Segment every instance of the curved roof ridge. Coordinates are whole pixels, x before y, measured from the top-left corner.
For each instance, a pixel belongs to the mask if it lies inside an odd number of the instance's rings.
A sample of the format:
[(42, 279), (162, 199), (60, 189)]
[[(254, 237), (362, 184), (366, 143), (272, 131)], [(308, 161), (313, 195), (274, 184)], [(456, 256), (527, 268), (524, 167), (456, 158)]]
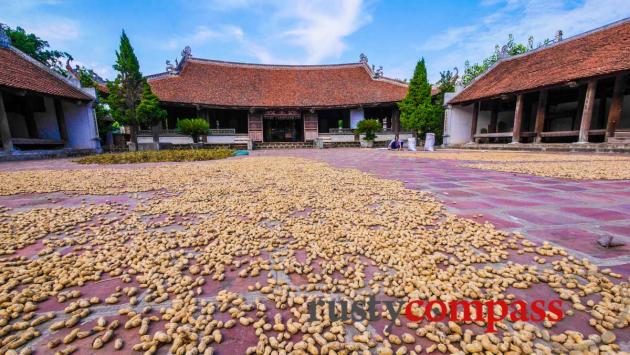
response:
[(580, 33), (574, 35), (536, 48), (523, 53), (512, 56), (506, 58), (500, 59), (497, 63), (501, 62), (505, 62), (517, 59), (531, 55), (543, 51), (555, 48), (564, 44), (570, 43), (570, 42), (604, 30), (612, 28), (621, 25), (625, 23), (630, 23), (630, 16), (619, 20), (596, 28)]
[[(60, 74), (31, 57), (14, 46), (10, 45), (0, 50), (13, 54), (13, 59), (4, 54), (0, 60), (8, 62), (2, 64), (4, 70), (0, 79), (0, 86), (5, 86), (44, 94), (88, 101), (94, 99), (95, 95), (90, 88), (84, 88), (77, 82)], [(33, 67), (28, 68), (24, 68), (25, 63)], [(33, 69), (39, 72), (32, 71)]]
[(349, 67), (354, 67), (362, 65), (364, 64), (360, 62), (352, 63), (326, 64), (275, 64), (255, 63), (251, 63), (219, 60), (192, 57), (185, 60), (188, 61), (194, 61), (204, 63), (220, 65), (240, 67), (262, 68), (273, 69), (275, 68), (280, 69), (331, 69)]
[(630, 52), (627, 46), (630, 36), (630, 18), (625, 18), (614, 22), (573, 36), (549, 45), (532, 50), (522, 54), (500, 59), (484, 72), (475, 78), (461, 91), (452, 98), (449, 103), (457, 104), (513, 92), (520, 92), (573, 80), (620, 71), (629, 70), (630, 66), (624, 58)]

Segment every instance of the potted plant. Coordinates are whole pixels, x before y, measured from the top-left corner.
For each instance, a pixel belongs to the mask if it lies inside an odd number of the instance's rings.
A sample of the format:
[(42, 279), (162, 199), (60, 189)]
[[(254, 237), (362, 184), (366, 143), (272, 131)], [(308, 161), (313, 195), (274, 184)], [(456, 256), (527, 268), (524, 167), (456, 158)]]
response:
[(344, 120), (340, 119), (338, 121), (338, 127), (340, 131), (344, 128), (343, 125), (343, 121)]
[(373, 147), (374, 141), (376, 137), (376, 133), (381, 131), (382, 127), (379, 121), (375, 119), (366, 119), (358, 122), (355, 132), (361, 134), (365, 134), (361, 142), (361, 146), (369, 148)]
[(207, 121), (203, 119), (199, 118), (192, 118), (190, 119), (184, 119), (178, 120), (178, 131), (183, 134), (191, 136), (194, 143), (199, 143), (199, 135), (207, 135), (209, 129), (209, 125)]

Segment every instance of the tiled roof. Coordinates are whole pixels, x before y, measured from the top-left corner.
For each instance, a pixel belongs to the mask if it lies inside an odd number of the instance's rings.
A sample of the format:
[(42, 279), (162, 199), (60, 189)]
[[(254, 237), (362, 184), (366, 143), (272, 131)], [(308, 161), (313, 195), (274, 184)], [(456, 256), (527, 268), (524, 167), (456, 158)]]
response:
[(58, 75), (18, 50), (11, 47), (7, 48), (0, 47), (0, 87), (5, 87), (34, 92), (42, 94), (81, 100), (92, 100), (93, 98)]
[(162, 74), (151, 76), (148, 80), (154, 92), (162, 101), (169, 102), (199, 104), (230, 107), (328, 107), (393, 102), (403, 100), (408, 88), (405, 83), (385, 78), (374, 79), (367, 65), (362, 63), (308, 66), (268, 65), (236, 63), (190, 58), (185, 61), (179, 74)]
[(630, 19), (626, 19), (602, 28), (561, 41), (554, 45), (500, 61), (483, 75), (477, 79), (451, 100), (450, 104), (463, 103), (485, 98), (493, 97), (503, 94), (527, 91), (548, 86), (555, 85), (590, 77), (630, 70)]

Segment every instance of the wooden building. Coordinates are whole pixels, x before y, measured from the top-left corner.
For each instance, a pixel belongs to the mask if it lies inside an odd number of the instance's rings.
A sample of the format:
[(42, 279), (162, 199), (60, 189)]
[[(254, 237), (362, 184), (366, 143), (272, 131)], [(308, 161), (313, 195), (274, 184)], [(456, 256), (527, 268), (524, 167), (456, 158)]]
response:
[[(381, 119), (385, 132), (379, 136), (383, 139), (391, 138), (391, 127), (396, 126), (398, 115), (396, 103), (404, 98), (408, 88), (406, 83), (384, 77), (381, 72), (370, 67), (364, 55), (358, 63), (330, 65), (272, 65), (239, 63), (193, 58), (188, 47), (182, 53), (182, 60), (175, 66), (169, 66), (166, 72), (148, 77), (148, 82), (168, 112), (168, 117), (162, 124), (160, 142), (184, 143), (188, 138), (176, 134), (177, 119), (199, 117), (208, 120), (211, 130), (206, 142), (219, 144), (240, 143), (250, 140), (254, 142), (309, 142), (319, 137), (332, 141), (355, 141), (351, 129), (356, 127), (356, 123), (365, 118)], [(150, 142), (150, 131), (145, 126), (146, 131), (140, 131), (140, 142)]]
[[(546, 143), (591, 142), (630, 143), (630, 19), (626, 19), (598, 29), (563, 40), (559, 38), (551, 45), (516, 56), (502, 59), (463, 90), (448, 101), (446, 125), (452, 126), (445, 132), (452, 132), (449, 141), (450, 145), (472, 142), (481, 143)], [(461, 133), (456, 137), (456, 127)]]
[(1, 157), (25, 154), (32, 156), (45, 150), (48, 156), (51, 150), (68, 151), (74, 150), (91, 151), (100, 151), (97, 125), (93, 107), (95, 96), (94, 89), (81, 88), (78, 82), (65, 78), (12, 46), (7, 35), (0, 29), (0, 132), (2, 147)]

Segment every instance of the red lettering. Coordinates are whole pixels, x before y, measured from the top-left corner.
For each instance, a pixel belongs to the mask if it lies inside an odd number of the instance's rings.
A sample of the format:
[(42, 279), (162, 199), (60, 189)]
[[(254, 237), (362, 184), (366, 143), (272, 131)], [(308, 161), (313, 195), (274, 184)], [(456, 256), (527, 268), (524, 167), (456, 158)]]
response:
[(510, 305), (514, 310), (510, 313), (510, 317), (509, 317), (512, 322), (521, 321), (528, 321), (527, 310), (527, 304), (525, 301), (521, 300), (516, 300), (518, 301), (513, 301)]
[[(508, 306), (506, 302), (502, 300), (496, 301), (489, 301), (484, 304), (487, 306), (487, 323), (486, 332), (495, 332), (497, 331), (494, 325), (495, 323), (500, 321), (504, 319), (508, 314)], [(501, 310), (501, 314), (497, 317), (495, 317), (494, 305), (496, 305), (500, 306)]]
[[(483, 306), (481, 302), (477, 300), (470, 302), (466, 300), (459, 301), (451, 301), (448, 303), (450, 310), (450, 320), (453, 321), (471, 322), (473, 321), (483, 321)], [(458, 309), (457, 309), (460, 304), (463, 311), (463, 316), (461, 320), (458, 317)], [(473, 320), (471, 317), (471, 305), (475, 305), (475, 319)]]
[[(438, 300), (434, 300), (429, 302), (426, 309), (425, 310), (425, 315), (427, 319), (428, 320), (432, 322), (439, 321), (440, 321), (446, 318), (447, 309), (446, 304), (442, 301)], [(438, 305), (440, 309), (439, 315), (435, 316), (434, 317), (432, 310), (434, 305)]]
[(418, 322), (422, 320), (422, 316), (419, 317), (412, 313), (412, 307), (415, 303), (416, 304), (420, 307), (425, 303), (421, 300), (414, 300), (409, 302), (408, 302), (405, 310), (405, 314), (408, 320), (412, 321), (413, 322)]
[[(547, 318), (548, 320), (553, 322), (557, 322), (563, 319), (563, 313), (562, 309), (563, 301), (561, 300), (552, 300), (549, 304), (548, 311), (554, 315), (556, 316), (555, 319), (548, 315)], [(557, 307), (554, 305), (558, 305)]]
[(541, 300), (535, 300), (532, 304), (532, 313), (531, 320), (535, 322), (541, 322), (545, 320), (546, 313), (545, 308), (545, 301)]

